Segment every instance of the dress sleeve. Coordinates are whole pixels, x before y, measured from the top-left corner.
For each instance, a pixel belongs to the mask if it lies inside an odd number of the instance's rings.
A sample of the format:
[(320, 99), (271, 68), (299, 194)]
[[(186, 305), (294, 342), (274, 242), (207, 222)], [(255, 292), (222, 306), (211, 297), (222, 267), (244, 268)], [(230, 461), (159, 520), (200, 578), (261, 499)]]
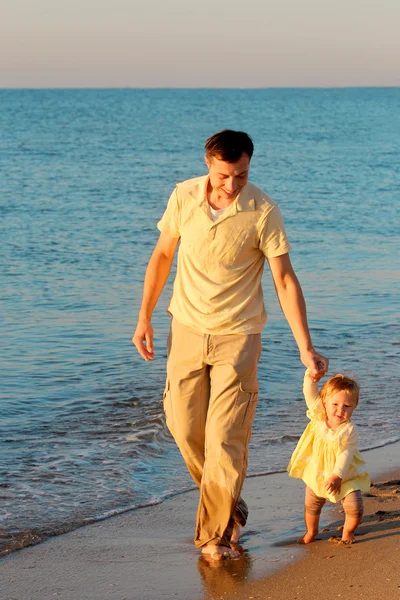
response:
[(349, 470), (352, 461), (354, 456), (358, 449), (358, 434), (356, 430), (353, 426), (345, 443), (343, 448), (340, 452), (336, 458), (335, 467), (334, 465), (333, 473), (338, 476), (343, 480), (346, 476)]
[(309, 368), (305, 372), (303, 384), (303, 392), (304, 396), (308, 409), (311, 409), (318, 397), (318, 383), (313, 381), (309, 375)]
[(180, 233), (180, 217), (181, 209), (178, 195), (176, 187), (174, 191), (171, 195), (168, 202), (167, 207), (161, 219), (157, 224), (157, 226), (161, 233), (164, 233), (174, 238), (179, 238), (181, 234)]

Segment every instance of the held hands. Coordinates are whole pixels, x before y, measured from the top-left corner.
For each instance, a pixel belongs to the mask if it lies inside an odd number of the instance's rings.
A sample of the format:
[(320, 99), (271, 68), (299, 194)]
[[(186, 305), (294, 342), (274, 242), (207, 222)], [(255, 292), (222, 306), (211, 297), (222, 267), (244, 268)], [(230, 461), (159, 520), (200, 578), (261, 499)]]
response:
[(327, 492), (334, 495), (340, 492), (341, 488), (342, 479), (338, 476), (336, 475), (332, 475), (325, 483), (325, 488)]
[(138, 321), (137, 327), (133, 337), (132, 338), (132, 342), (136, 347), (138, 352), (146, 361), (150, 360), (154, 360), (153, 333), (153, 328), (150, 320), (144, 319)]
[(309, 375), (313, 382), (317, 382), (327, 373), (329, 365), (329, 359), (321, 355), (314, 350), (310, 350), (312, 351), (302, 352), (300, 357), (301, 361), (305, 367), (309, 370)]

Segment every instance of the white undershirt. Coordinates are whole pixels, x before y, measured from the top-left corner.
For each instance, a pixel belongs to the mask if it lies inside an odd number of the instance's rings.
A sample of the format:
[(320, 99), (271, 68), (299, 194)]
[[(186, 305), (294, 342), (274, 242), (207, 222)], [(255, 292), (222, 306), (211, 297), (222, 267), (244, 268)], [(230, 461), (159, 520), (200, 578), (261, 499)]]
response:
[(209, 205), (211, 217), (214, 222), (218, 220), (220, 216), (224, 213), (227, 207), (219, 209), (215, 209), (210, 206), (212, 205)]

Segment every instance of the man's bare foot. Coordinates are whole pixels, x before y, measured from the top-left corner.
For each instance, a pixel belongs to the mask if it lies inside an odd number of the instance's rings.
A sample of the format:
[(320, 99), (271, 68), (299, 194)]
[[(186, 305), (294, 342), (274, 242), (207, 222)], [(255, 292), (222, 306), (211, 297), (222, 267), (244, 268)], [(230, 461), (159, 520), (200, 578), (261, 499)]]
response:
[(297, 541), (297, 543), (302, 544), (308, 544), (312, 542), (315, 538), (318, 532), (315, 533), (315, 534), (307, 532), (306, 532), (303, 537), (299, 538)]
[(231, 548), (224, 546), (217, 545), (213, 545), (209, 544), (210, 545), (203, 546), (201, 552), (209, 557), (214, 560), (220, 561), (226, 558), (230, 558), (234, 559), (240, 556), (239, 552)]
[(232, 534), (230, 540), (231, 544), (237, 545), (241, 536), (241, 530), (240, 526), (235, 523), (233, 529)]

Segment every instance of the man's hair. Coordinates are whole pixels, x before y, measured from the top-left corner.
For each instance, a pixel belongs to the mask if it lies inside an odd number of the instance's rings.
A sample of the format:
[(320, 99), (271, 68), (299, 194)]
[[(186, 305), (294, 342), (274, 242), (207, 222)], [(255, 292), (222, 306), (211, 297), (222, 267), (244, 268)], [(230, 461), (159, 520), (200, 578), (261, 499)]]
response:
[(225, 129), (216, 133), (207, 139), (205, 146), (206, 156), (209, 158), (215, 158), (230, 163), (238, 162), (244, 152), (251, 158), (254, 150), (254, 146), (252, 140), (248, 134), (244, 132)]
[(343, 391), (347, 392), (352, 395), (356, 398), (356, 404), (358, 403), (360, 387), (356, 380), (346, 376), (340, 373), (338, 373), (325, 382), (321, 389), (320, 396), (323, 401), (326, 397), (334, 394), (338, 392)]

